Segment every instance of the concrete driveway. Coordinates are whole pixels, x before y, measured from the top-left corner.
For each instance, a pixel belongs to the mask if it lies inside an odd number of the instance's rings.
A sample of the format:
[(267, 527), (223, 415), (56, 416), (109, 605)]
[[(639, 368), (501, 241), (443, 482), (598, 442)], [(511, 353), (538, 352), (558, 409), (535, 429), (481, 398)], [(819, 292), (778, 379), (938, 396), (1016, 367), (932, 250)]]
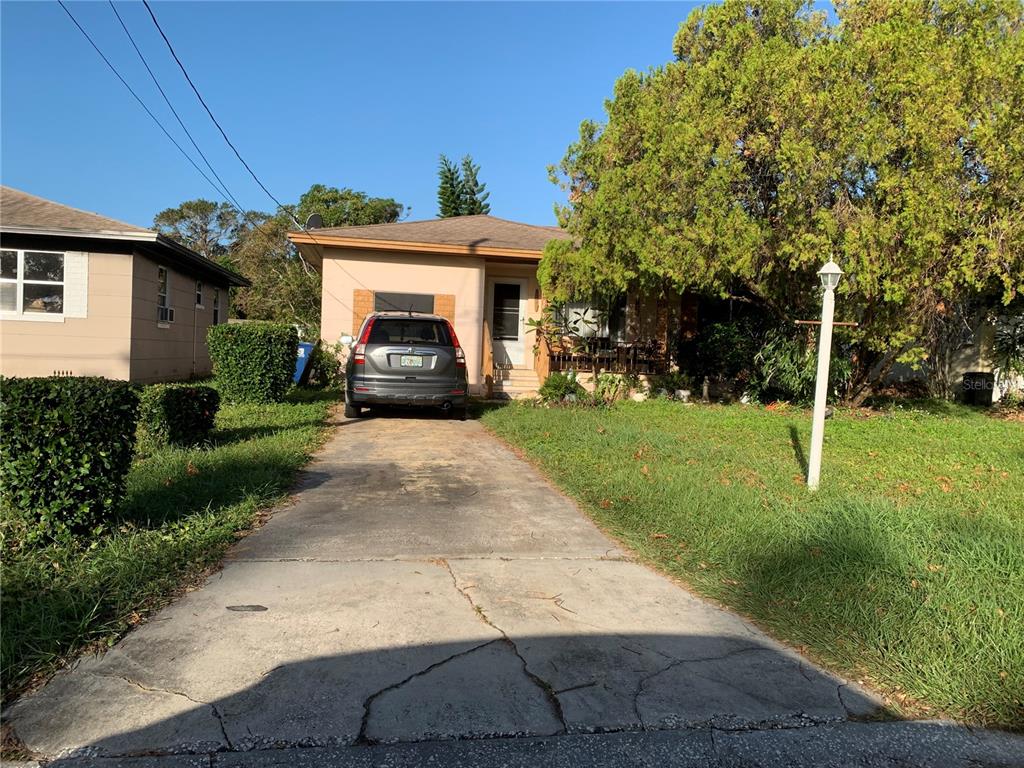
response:
[(751, 765), (847, 764), (874, 756), (903, 765), (1012, 765), (1024, 752), (1020, 739), (933, 724), (856, 722), (877, 714), (878, 702), (854, 684), (826, 673), (732, 614), (701, 600), (630, 558), (530, 467), (476, 424), (394, 415), (338, 422), (335, 436), (304, 475), (294, 502), (233, 548), (221, 572), (150, 619), (102, 657), (89, 657), (5, 714), (26, 748), (64, 764), (113, 764), (132, 754), (152, 756), (130, 765), (395, 765), (440, 764)]

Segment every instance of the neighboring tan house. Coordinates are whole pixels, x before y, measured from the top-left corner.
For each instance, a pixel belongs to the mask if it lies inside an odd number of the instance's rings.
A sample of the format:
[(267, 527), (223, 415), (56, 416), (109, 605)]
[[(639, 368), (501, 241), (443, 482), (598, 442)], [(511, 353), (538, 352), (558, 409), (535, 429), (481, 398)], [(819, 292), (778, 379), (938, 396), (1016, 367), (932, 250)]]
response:
[[(433, 312), (451, 320), (466, 354), (470, 389), (474, 394), (516, 394), (534, 391), (550, 370), (563, 369), (656, 372), (667, 367), (672, 340), (681, 330), (692, 307), (677, 296), (666, 298), (623, 296), (589, 330), (589, 349), (553, 350), (538, 341), (527, 320), (540, 318), (544, 301), (537, 279), (537, 267), (547, 241), (569, 237), (560, 228), (517, 223), (484, 214), (423, 221), (307, 230), (288, 234), (307, 260), (323, 268), (321, 337), (330, 344), (357, 332), (367, 313), (383, 310)], [(567, 311), (577, 316), (588, 315), (586, 304), (569, 305)]]
[(175, 381), (212, 372), (205, 338), (208, 326), (227, 321), (229, 287), (249, 285), (245, 279), (156, 232), (62, 205), (5, 186), (0, 191), (0, 375), (21, 377), (58, 375), (95, 376), (138, 382)]

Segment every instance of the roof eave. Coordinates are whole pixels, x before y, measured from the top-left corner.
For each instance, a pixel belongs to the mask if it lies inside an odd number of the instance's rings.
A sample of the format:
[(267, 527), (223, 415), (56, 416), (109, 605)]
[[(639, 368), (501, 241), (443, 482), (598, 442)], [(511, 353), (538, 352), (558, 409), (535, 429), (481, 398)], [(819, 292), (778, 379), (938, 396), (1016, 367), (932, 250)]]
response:
[(171, 251), (184, 260), (199, 269), (214, 273), (226, 280), (229, 284), (238, 287), (251, 287), (251, 282), (244, 277), (191, 250), (172, 239), (160, 234), (156, 234), (155, 243)]
[(1, 225), (0, 233), (67, 237), (75, 237), (95, 239), (126, 240), (140, 242), (155, 242), (159, 236), (157, 232), (142, 231), (92, 230), (45, 227), (37, 227)]
[(48, 237), (77, 238), (81, 240), (105, 240), (135, 243), (146, 246), (152, 246), (165, 251), (170, 251), (179, 261), (184, 262), (197, 269), (217, 276), (223, 279), (230, 285), (238, 287), (248, 287), (252, 284), (245, 278), (219, 265), (165, 236), (153, 231), (131, 231), (91, 230), (43, 227), (33, 227), (2, 225), (0, 229), (0, 233)]
[(541, 250), (479, 245), (453, 244), (346, 237), (320, 234), (316, 236), (309, 232), (289, 232), (287, 236), (295, 245), (309, 245), (345, 249), (421, 253), (443, 255), (455, 255), (498, 258), (516, 261), (538, 262), (543, 254)]

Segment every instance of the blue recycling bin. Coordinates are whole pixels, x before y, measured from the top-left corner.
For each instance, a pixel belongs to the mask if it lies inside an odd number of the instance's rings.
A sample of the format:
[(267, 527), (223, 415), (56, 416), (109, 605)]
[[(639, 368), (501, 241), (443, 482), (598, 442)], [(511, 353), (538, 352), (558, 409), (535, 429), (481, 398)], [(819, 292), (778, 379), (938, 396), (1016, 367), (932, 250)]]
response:
[(315, 344), (304, 342), (300, 342), (298, 346), (295, 369), (293, 377), (294, 384), (304, 384), (308, 379), (310, 372), (310, 365), (313, 355)]

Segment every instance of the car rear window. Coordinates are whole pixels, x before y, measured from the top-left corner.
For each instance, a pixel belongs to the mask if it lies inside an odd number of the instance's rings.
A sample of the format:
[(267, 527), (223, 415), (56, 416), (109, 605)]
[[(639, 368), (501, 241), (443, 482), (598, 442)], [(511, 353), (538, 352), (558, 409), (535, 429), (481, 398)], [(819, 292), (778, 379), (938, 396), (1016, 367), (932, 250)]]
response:
[(446, 323), (433, 320), (424, 320), (413, 318), (379, 318), (374, 321), (368, 341), (369, 344), (411, 344), (445, 346), (452, 346), (451, 338)]

